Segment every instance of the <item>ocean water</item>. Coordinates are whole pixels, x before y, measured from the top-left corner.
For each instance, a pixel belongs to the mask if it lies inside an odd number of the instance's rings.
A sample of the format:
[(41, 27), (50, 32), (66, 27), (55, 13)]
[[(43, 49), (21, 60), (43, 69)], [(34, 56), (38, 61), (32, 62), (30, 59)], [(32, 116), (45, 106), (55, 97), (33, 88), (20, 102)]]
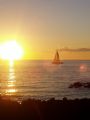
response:
[(75, 88), (70, 89), (69, 86), (71, 84), (75, 82), (90, 82), (90, 61), (86, 61), (82, 60), (82, 61), (75, 60), (71, 61), (67, 60), (64, 61), (64, 64), (57, 65), (50, 63), (53, 61), (49, 61), (39, 60), (37, 61), (18, 61), (14, 63), (6, 63), (5, 61), (0, 63), (0, 93), (3, 97), (3, 95), (7, 95), (13, 98), (13, 97), (17, 99), (21, 98), (24, 99), (30, 98), (41, 99), (49, 99), (53, 97), (56, 99), (61, 99), (64, 97), (71, 98), (69, 99), (82, 98), (90, 98), (90, 89), (88, 88), (79, 88), (75, 89)]

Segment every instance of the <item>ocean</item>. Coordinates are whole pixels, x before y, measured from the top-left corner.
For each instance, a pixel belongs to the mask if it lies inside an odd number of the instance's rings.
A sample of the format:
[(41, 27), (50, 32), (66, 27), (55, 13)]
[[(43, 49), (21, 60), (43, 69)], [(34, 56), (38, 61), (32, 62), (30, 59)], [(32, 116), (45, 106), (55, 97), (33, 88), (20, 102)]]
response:
[(7, 95), (13, 98), (20, 99), (20, 98), (23, 99), (33, 98), (38, 99), (49, 99), (54, 97), (56, 99), (61, 99), (65, 97), (70, 98), (68, 99), (83, 98), (90, 98), (90, 88), (74, 88), (70, 89), (69, 86), (71, 84), (75, 82), (90, 82), (90, 61), (78, 60), (63, 60), (64, 64), (56, 65), (57, 64), (52, 64), (52, 61), (48, 60), (30, 60), (26, 61), (16, 61), (15, 63), (11, 63), (11, 64), (4, 62), (6, 61), (0, 63), (0, 94), (3, 96)]

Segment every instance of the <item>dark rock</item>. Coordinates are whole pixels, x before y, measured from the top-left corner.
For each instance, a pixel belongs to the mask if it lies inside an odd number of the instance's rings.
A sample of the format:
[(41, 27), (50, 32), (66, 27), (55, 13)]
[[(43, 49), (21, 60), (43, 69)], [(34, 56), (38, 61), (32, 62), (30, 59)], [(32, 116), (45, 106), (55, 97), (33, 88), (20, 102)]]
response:
[(71, 88), (79, 88), (83, 86), (83, 84), (79, 82), (76, 82), (72, 84), (68, 87)]
[(76, 82), (72, 84), (68, 87), (71, 88), (82, 88), (80, 87), (86, 88), (90, 88), (90, 82), (82, 83), (84, 82)]
[(86, 88), (90, 88), (90, 82), (86, 82), (88, 83), (84, 83), (83, 86)]

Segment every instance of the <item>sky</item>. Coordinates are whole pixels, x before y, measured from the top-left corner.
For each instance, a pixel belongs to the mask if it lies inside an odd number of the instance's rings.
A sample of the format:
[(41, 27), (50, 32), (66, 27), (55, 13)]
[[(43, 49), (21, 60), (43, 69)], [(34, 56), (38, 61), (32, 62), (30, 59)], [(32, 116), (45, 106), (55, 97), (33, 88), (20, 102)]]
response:
[[(24, 59), (53, 59), (56, 49), (63, 49), (60, 53), (61, 60), (62, 59), (90, 59), (90, 8), (90, 0), (0, 0), (0, 44), (5, 41), (13, 40), (17, 40), (19, 44), (23, 47), (25, 53), (24, 55)], [(86, 48), (83, 51), (82, 48)], [(66, 50), (69, 49), (71, 50)]]

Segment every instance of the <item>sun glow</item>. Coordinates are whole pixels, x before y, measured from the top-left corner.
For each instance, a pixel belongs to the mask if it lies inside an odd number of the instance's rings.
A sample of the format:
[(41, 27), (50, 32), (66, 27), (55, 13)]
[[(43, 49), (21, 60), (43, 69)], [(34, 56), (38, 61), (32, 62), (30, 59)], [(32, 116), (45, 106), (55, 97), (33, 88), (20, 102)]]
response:
[(22, 55), (23, 55), (23, 51), (20, 45), (14, 40), (12, 41), (10, 41), (6, 42), (0, 46), (0, 54), (2, 59), (6, 60), (10, 60), (11, 61), (21, 59)]

